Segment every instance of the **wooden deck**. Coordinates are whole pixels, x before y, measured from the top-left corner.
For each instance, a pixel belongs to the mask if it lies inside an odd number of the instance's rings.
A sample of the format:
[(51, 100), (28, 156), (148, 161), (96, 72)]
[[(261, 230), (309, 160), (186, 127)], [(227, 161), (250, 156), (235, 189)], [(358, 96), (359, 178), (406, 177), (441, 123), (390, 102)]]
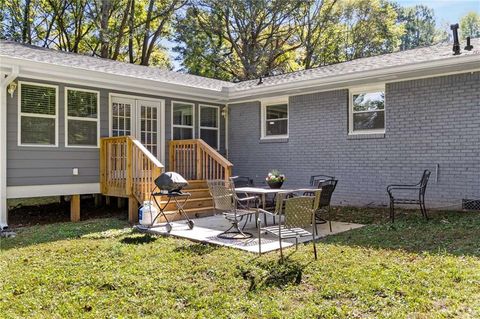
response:
[[(129, 221), (133, 223), (137, 221), (139, 203), (150, 199), (151, 193), (155, 187), (154, 181), (165, 169), (164, 165), (138, 141), (128, 136), (102, 138), (100, 152), (100, 168), (101, 190), (103, 195), (115, 197), (128, 198)], [(192, 195), (185, 207), (187, 214), (193, 217), (198, 217), (202, 214), (210, 214), (213, 210), (213, 203), (206, 184), (206, 179), (227, 179), (231, 177), (233, 164), (226, 159), (202, 140), (198, 139), (171, 141), (169, 147), (169, 170), (174, 171), (185, 177), (189, 182), (187, 189)], [(170, 203), (166, 208), (167, 214), (172, 214), (172, 219), (176, 220), (174, 203)], [(159, 198), (159, 205), (167, 204), (165, 199)]]

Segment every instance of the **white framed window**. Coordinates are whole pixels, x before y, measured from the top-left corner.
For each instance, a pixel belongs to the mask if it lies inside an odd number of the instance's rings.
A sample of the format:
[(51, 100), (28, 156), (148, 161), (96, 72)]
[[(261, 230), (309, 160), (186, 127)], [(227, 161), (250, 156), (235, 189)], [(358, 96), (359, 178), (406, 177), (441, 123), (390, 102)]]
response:
[(204, 140), (208, 144), (214, 148), (218, 150), (220, 145), (220, 136), (219, 132), (220, 122), (220, 107), (216, 106), (205, 105), (201, 104), (199, 107), (199, 120), (200, 138)]
[(171, 139), (174, 140), (192, 139), (195, 138), (194, 125), (195, 121), (194, 108), (194, 103), (172, 101), (171, 117), (172, 126), (171, 135)]
[(19, 81), (18, 114), (18, 146), (58, 147), (58, 86), (29, 82)]
[(289, 109), (288, 98), (282, 98), (280, 99), (272, 100), (268, 100), (262, 101), (261, 112), (261, 139), (288, 138), (289, 130)]
[(360, 88), (351, 89), (349, 93), (349, 134), (360, 134), (385, 133), (385, 85), (372, 87)]
[(100, 93), (97, 91), (66, 87), (65, 90), (65, 146), (68, 147), (95, 148), (99, 146), (98, 142), (100, 137), (100, 127), (99, 123), (100, 115)]

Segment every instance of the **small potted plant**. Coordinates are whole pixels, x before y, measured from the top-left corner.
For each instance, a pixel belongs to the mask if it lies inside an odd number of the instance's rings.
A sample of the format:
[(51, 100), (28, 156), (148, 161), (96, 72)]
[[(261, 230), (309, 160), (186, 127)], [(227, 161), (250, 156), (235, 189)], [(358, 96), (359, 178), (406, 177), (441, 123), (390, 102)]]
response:
[(286, 180), (285, 175), (281, 174), (278, 170), (273, 170), (269, 172), (266, 178), (266, 181), (270, 188), (274, 189), (278, 189), (282, 186), (284, 181)]

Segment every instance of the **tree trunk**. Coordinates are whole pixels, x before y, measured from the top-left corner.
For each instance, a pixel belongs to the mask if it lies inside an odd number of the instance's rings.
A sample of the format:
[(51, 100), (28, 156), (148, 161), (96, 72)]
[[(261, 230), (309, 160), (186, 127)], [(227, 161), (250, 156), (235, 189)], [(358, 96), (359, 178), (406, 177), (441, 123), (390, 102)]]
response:
[(31, 44), (31, 29), (30, 31), (31, 26), (30, 22), (30, 18), (31, 0), (26, 0), (23, 15), (22, 36), (22, 42), (25, 43)]
[(107, 37), (108, 35), (108, 27), (109, 13), (111, 5), (110, 0), (102, 0), (101, 3), (101, 10), (100, 33), (100, 41), (101, 45), (100, 52), (100, 56), (103, 58), (108, 58), (109, 44)]

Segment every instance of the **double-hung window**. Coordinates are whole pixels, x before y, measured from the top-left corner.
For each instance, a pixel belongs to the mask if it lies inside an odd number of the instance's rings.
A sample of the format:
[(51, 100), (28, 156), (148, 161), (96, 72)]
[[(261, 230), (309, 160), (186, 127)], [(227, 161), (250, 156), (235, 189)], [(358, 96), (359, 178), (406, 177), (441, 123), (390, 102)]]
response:
[(377, 87), (366, 89), (356, 89), (350, 91), (349, 112), (349, 134), (374, 133), (385, 133), (385, 88), (384, 87)]
[(98, 147), (98, 143), (100, 135), (99, 126), (99, 92), (95, 91), (72, 88), (65, 88), (65, 115), (66, 113), (65, 124), (66, 131), (65, 142), (67, 147)]
[(288, 138), (288, 115), (289, 111), (288, 100), (284, 99), (284, 100), (265, 102), (262, 103), (262, 139), (277, 138)]
[(219, 138), (220, 140), (219, 132), (219, 128), (220, 116), (219, 107), (217, 106), (200, 105), (200, 116), (199, 114), (200, 122), (200, 138), (202, 139), (211, 146), (216, 149), (220, 148), (219, 147)]
[(18, 121), (19, 125), (18, 134), (19, 146), (58, 146), (58, 87), (50, 85), (35, 83), (19, 82), (19, 112)]
[(193, 139), (194, 137), (194, 103), (176, 102), (172, 102), (172, 140)]

